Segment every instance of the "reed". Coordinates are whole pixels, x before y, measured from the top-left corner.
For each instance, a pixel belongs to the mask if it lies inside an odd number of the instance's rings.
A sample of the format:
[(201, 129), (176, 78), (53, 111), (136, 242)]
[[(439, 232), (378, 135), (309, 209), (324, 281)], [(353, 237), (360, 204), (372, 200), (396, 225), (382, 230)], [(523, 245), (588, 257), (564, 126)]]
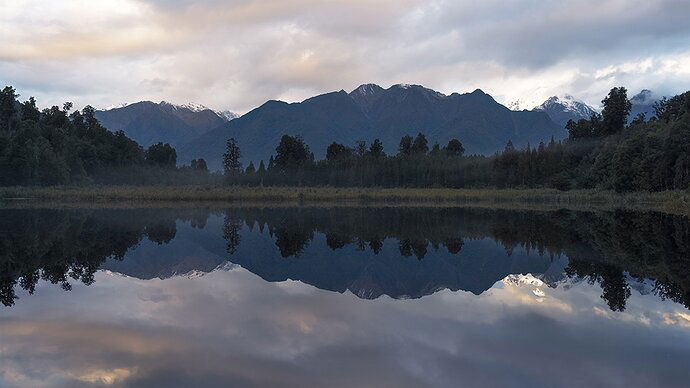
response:
[(589, 208), (598, 209), (625, 208), (667, 211), (685, 214), (690, 213), (690, 193), (686, 191), (670, 191), (654, 193), (638, 192), (619, 194), (609, 191), (587, 190), (560, 191), (552, 189), (455, 189), (433, 188), (346, 188), (324, 187), (264, 187), (205, 185), (189, 185), (185, 186), (103, 186), (81, 187), (64, 186), (44, 187), (0, 187), (0, 198), (6, 203), (27, 202), (96, 203), (105, 204), (117, 202), (205, 202), (284, 204), (329, 204), (341, 203), (375, 205), (472, 205), (534, 205), (565, 208)]

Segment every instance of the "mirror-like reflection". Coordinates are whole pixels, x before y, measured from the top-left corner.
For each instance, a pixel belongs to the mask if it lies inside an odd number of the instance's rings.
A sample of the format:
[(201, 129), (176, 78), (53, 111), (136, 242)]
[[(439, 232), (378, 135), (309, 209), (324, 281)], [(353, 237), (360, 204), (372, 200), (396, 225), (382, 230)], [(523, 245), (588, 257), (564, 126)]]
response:
[(690, 221), (685, 217), (658, 213), (501, 210), (472, 208), (430, 208), (290, 207), (284, 208), (177, 209), (0, 209), (0, 295), (4, 307), (0, 311), (0, 386), (289, 386), (532, 386), (536, 383), (552, 386), (686, 386), (690, 375), (685, 364), (690, 357)]
[(269, 281), (299, 280), (322, 289), (341, 292), (348, 290), (361, 297), (370, 299), (385, 295), (395, 298), (418, 298), (444, 289), (469, 291), (479, 295), (510, 274), (539, 274), (548, 283), (556, 283), (564, 277), (582, 279), (602, 285), (604, 298), (612, 311), (624, 311), (632, 286), (651, 283), (650, 293), (690, 306), (690, 221), (685, 217), (651, 212), (643, 213), (620, 211), (605, 213), (572, 212), (566, 210), (547, 212), (460, 208), (391, 208), (248, 208), (216, 209), (100, 209), (96, 210), (8, 209), (0, 210), (0, 262), (1, 300), (6, 307), (15, 304), (17, 285), (33, 294), (37, 282), (42, 279), (70, 290), (70, 278), (90, 285), (98, 268), (103, 268), (142, 279), (163, 278), (192, 271), (209, 272), (226, 261), (239, 265)]

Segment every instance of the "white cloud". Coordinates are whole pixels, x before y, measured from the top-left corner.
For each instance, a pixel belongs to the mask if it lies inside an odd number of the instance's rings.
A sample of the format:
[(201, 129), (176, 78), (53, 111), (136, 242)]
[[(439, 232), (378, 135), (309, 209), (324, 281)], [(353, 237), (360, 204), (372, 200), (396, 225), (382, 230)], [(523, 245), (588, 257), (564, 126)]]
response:
[(34, 94), (42, 105), (58, 104), (66, 100), (98, 106), (137, 100), (199, 101), (214, 108), (246, 111), (270, 99), (300, 100), (316, 93), (356, 87), (359, 83), (419, 83), (446, 93), (482, 88), (504, 103), (520, 98), (537, 101), (554, 94), (570, 93), (595, 105), (613, 85), (626, 85), (632, 93), (646, 87), (665, 95), (690, 89), (690, 26), (685, 18), (690, 12), (690, 2), (678, 0), (641, 0), (511, 1), (336, 0), (327, 2), (312, 0), (177, 1), (107, 0), (97, 2), (72, 0), (56, 1), (24, 0), (0, 3), (0, 83), (14, 85), (25, 98)]

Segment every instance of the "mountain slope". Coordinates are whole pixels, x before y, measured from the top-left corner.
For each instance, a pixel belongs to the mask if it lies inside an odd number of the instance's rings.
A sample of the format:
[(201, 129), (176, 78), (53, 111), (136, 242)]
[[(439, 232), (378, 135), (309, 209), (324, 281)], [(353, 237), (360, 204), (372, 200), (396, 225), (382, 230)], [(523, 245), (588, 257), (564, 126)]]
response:
[(160, 103), (154, 103), (149, 100), (122, 106), (111, 109), (96, 111), (96, 117), (105, 127), (112, 131), (123, 130), (125, 134), (145, 147), (158, 142), (170, 143), (174, 146), (180, 146), (227, 122), (233, 113), (229, 112), (217, 113), (203, 106), (197, 104), (175, 105), (164, 101)]
[(479, 89), (471, 93), (445, 95), (418, 85), (395, 85), (387, 89), (371, 84), (359, 86), (351, 94), (343, 91), (329, 93), (311, 98), (299, 103), (288, 103), (277, 101), (270, 101), (239, 118), (231, 121), (203, 135), (180, 148), (180, 157), (183, 162), (198, 157), (205, 157), (211, 168), (218, 169), (227, 138), (235, 137), (242, 151), (244, 162), (266, 160), (273, 154), (281, 136), (285, 134), (302, 136), (317, 158), (324, 158), (327, 145), (334, 141), (352, 145), (359, 140), (370, 142), (377, 137), (382, 140), (386, 153), (396, 154), (400, 138), (407, 134), (415, 136), (420, 131), (427, 136), (430, 146), (435, 142), (443, 144), (452, 138), (460, 139), (469, 153), (489, 154), (503, 148), (509, 139), (518, 146), (565, 136), (565, 130), (553, 122), (545, 112), (513, 112)]
[(562, 97), (552, 96), (540, 105), (534, 108), (533, 111), (539, 111), (547, 113), (554, 122), (562, 127), (564, 127), (569, 120), (577, 121), (581, 119), (589, 119), (596, 111), (584, 102), (577, 100), (570, 95), (566, 95)]
[(629, 117), (628, 118), (628, 122), (632, 121), (639, 113), (644, 113), (647, 120), (655, 116), (654, 105), (659, 99), (653, 92), (647, 89), (644, 89), (629, 99), (632, 105)]

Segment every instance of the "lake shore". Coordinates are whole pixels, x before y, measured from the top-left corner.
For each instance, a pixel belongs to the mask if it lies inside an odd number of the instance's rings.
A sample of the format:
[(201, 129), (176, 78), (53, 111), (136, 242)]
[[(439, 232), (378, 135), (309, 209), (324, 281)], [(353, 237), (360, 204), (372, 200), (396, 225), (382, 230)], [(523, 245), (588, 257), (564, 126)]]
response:
[(7, 206), (54, 203), (69, 206), (117, 206), (139, 204), (149, 206), (172, 206), (177, 204), (200, 206), (225, 204), (294, 206), (298, 205), (407, 206), (467, 206), (525, 208), (555, 208), (608, 210), (620, 208), (639, 210), (651, 210), (690, 215), (690, 193), (686, 191), (669, 191), (656, 193), (642, 192), (619, 194), (610, 191), (592, 190), (561, 191), (550, 189), (459, 189), (427, 188), (345, 188), (323, 187), (256, 187), (215, 185), (211, 186), (104, 186), (82, 187), (10, 187), (0, 188), (0, 199)]

